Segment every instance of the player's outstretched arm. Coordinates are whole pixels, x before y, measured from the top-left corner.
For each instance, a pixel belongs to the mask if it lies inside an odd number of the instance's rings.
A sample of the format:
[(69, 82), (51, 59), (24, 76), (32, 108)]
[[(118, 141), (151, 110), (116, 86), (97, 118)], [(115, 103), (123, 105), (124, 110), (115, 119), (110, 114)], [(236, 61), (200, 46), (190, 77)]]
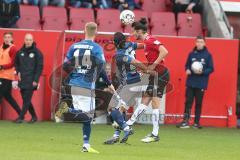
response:
[(164, 60), (164, 59), (168, 54), (168, 50), (162, 45), (160, 45), (159, 48), (159, 56), (158, 57), (153, 64), (148, 67), (149, 70), (154, 70), (157, 65), (161, 63), (160, 62)]

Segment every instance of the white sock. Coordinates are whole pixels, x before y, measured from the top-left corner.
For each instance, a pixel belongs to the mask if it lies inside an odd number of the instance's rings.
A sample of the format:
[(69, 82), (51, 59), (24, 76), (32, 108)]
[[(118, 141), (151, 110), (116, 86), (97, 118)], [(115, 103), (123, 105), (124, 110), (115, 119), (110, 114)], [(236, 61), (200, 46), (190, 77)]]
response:
[(160, 112), (159, 109), (153, 109), (152, 112), (152, 117), (153, 129), (152, 133), (154, 136), (158, 136), (159, 126), (159, 116)]
[(123, 131), (127, 131), (131, 128), (128, 126), (127, 126), (123, 129)]
[(90, 148), (90, 144), (86, 143), (82, 145), (84, 146), (83, 147), (87, 148), (88, 150)]
[(146, 111), (147, 106), (143, 104), (140, 104), (136, 109), (131, 117), (127, 122), (127, 124), (131, 126), (132, 125), (136, 122), (137, 118)]

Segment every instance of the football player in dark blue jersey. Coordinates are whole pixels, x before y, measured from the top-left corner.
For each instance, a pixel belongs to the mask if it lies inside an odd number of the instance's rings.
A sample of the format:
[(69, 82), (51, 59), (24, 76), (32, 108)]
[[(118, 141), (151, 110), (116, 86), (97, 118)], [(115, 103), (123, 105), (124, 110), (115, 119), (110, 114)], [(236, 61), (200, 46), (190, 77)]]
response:
[[(125, 35), (119, 32), (114, 34), (114, 42), (116, 49), (116, 53), (113, 58), (115, 62), (116, 66), (116, 74), (120, 86), (118, 88), (115, 94), (112, 98), (110, 102), (109, 107), (110, 115), (113, 121), (114, 121), (119, 125), (119, 129), (116, 129), (113, 137), (109, 139), (104, 142), (106, 144), (112, 144), (117, 143), (120, 139), (120, 134), (122, 129), (124, 131), (124, 135), (120, 142), (121, 143), (126, 143), (129, 136), (133, 134), (132, 128), (128, 126), (126, 122), (122, 113), (128, 109), (128, 107), (133, 105), (136, 103), (135, 100), (137, 97), (141, 97), (141, 90), (142, 82), (140, 73), (136, 70), (138, 68), (144, 71), (142, 72), (154, 74), (156, 72), (147, 70), (147, 66), (146, 66), (139, 61), (135, 59), (135, 50), (138, 49), (143, 48), (144, 45), (131, 42), (127, 42)], [(140, 90), (131, 90), (131, 88), (137, 88)]]
[[(69, 112), (75, 115), (73, 116), (83, 123), (83, 146), (82, 151), (87, 152), (100, 153), (94, 149), (90, 146), (89, 142), (91, 131), (91, 122), (94, 114), (95, 108), (95, 82), (99, 75), (102, 73), (106, 74), (104, 70), (105, 63), (106, 63), (102, 47), (98, 44), (94, 42), (95, 37), (97, 32), (97, 24), (93, 22), (90, 22), (85, 25), (85, 39), (80, 42), (73, 44), (70, 48), (68, 52), (64, 61), (64, 70), (69, 73), (69, 81), (68, 83), (71, 87), (72, 105), (72, 109), (65, 106), (60, 106), (57, 115), (61, 118), (61, 114)], [(110, 88), (114, 90), (113, 86), (108, 82)]]

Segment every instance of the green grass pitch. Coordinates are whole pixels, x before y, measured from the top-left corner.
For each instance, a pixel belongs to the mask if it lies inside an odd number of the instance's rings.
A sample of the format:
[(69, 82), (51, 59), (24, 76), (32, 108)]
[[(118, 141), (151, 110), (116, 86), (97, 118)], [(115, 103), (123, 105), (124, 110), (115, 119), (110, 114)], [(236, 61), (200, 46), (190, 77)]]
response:
[(151, 131), (152, 127), (147, 125), (136, 125), (134, 128), (136, 133), (128, 140), (129, 144), (119, 144), (107, 146), (103, 145), (103, 141), (108, 137), (112, 135), (113, 129), (111, 126), (105, 125), (93, 125), (91, 143), (94, 148), (100, 151), (100, 154), (84, 153), (80, 152), (82, 144), (82, 139), (81, 124), (56, 124), (51, 122), (47, 122), (32, 124), (15, 124), (11, 122), (0, 121), (0, 160), (240, 160), (240, 130), (234, 129), (212, 128), (205, 128), (201, 130), (191, 129), (178, 129), (174, 126), (161, 126), (160, 133), (161, 140), (158, 143), (144, 144), (139, 141), (142, 138)]

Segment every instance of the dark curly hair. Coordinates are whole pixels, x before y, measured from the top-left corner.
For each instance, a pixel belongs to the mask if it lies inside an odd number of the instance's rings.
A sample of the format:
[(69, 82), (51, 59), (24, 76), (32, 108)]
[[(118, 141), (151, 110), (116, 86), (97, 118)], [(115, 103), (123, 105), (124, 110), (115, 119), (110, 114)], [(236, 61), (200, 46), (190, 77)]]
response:
[(115, 47), (118, 49), (123, 49), (125, 46), (126, 41), (126, 37), (123, 33), (119, 32), (116, 32), (114, 35), (114, 39), (113, 39)]
[(147, 32), (148, 28), (147, 23), (147, 19), (145, 18), (141, 18), (140, 20), (135, 22), (132, 24), (132, 28), (135, 30), (144, 30), (142, 31)]

